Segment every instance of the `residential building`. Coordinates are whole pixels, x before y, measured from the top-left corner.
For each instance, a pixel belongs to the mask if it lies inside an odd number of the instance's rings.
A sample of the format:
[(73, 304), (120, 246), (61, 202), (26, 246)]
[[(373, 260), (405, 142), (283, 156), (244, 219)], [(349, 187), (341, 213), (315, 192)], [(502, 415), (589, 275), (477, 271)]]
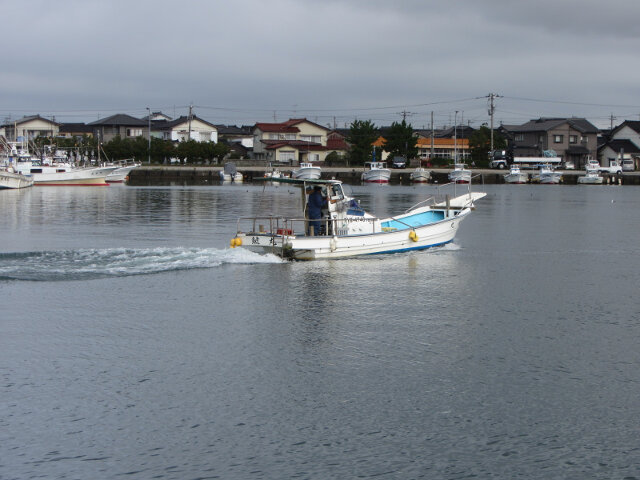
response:
[(598, 159), (601, 165), (609, 167), (612, 162), (624, 159), (633, 159), (635, 168), (636, 169), (640, 168), (640, 121), (629, 121), (627, 120), (616, 127), (610, 132), (607, 142), (598, 148)]
[(253, 127), (244, 125), (239, 127), (234, 125), (217, 125), (218, 133), (220, 140), (224, 140), (229, 144), (239, 143), (246, 149), (253, 150), (254, 138), (252, 131)]
[(58, 135), (60, 123), (44, 118), (39, 115), (27, 116), (15, 121), (8, 122), (0, 128), (0, 133), (9, 141), (28, 141), (40, 136), (49, 137), (53, 137)]
[(149, 138), (149, 134), (148, 121), (139, 119), (126, 114), (116, 114), (87, 124), (92, 127), (94, 136), (104, 143), (108, 142), (119, 135), (122, 139), (140, 137)]
[(596, 158), (597, 152), (597, 140), (599, 129), (584, 118), (570, 117), (572, 118), (545, 118), (533, 119), (523, 125), (502, 125), (498, 130), (508, 139), (509, 149), (513, 156), (542, 156), (544, 151), (553, 150), (561, 158), (565, 164), (573, 163), (574, 167), (579, 169), (583, 168), (588, 158)]
[(344, 158), (347, 154), (350, 148), (345, 136), (341, 131), (337, 130), (331, 130), (327, 135), (327, 150), (328, 154), (335, 152), (339, 158)]
[(418, 156), (422, 159), (430, 159), (434, 158), (455, 160), (456, 153), (459, 161), (463, 162), (467, 162), (471, 155), (468, 138), (461, 138), (433, 137), (433, 156), (431, 153), (432, 141), (430, 137), (426, 138), (420, 134), (417, 139)]
[(152, 123), (152, 136), (165, 140), (176, 141), (182, 141), (193, 140), (199, 142), (218, 142), (218, 130), (216, 126), (194, 115), (190, 117), (186, 116), (182, 116), (177, 119), (169, 121)]
[(84, 123), (61, 123), (59, 129), (58, 136), (66, 138), (80, 138), (84, 136), (93, 137), (93, 127)]
[(254, 141), (254, 158), (266, 162), (278, 162), (292, 164), (303, 162), (323, 162), (327, 154), (327, 137), (330, 130), (306, 119), (293, 119), (280, 123), (256, 123), (253, 129)]

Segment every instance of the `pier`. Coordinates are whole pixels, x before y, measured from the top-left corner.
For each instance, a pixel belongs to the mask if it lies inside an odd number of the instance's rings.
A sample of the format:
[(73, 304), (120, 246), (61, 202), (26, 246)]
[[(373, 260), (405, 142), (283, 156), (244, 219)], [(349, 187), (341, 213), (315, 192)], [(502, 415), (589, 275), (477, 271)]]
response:
[[(128, 184), (135, 186), (172, 185), (211, 185), (220, 183), (220, 171), (224, 168), (220, 166), (164, 166), (144, 165), (132, 171), (129, 176)], [(322, 178), (334, 178), (348, 184), (360, 184), (363, 167), (330, 167), (322, 166)], [(503, 184), (506, 170), (486, 169), (472, 169), (473, 179), (473, 184)], [(621, 175), (603, 174), (604, 184), (625, 185), (640, 185), (640, 172), (625, 172)], [(246, 182), (251, 182), (255, 179), (263, 177), (270, 168), (262, 166), (237, 166), (238, 171), (242, 173)], [(410, 175), (414, 168), (391, 169), (390, 185), (411, 185)], [(443, 184), (449, 182), (448, 178), (449, 168), (433, 168), (428, 169), (431, 173), (431, 183)], [(579, 176), (583, 175), (585, 171), (577, 170), (562, 170), (562, 184), (575, 185)], [(284, 173), (290, 173), (296, 167), (277, 167)], [(529, 176), (536, 172), (532, 169)]]

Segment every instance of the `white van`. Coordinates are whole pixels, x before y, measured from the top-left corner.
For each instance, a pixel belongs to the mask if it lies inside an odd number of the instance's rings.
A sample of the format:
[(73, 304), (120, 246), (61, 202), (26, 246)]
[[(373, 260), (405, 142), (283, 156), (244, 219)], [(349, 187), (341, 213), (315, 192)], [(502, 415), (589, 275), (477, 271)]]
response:
[(634, 160), (632, 159), (623, 159), (622, 162), (622, 171), (634, 171), (635, 169)]

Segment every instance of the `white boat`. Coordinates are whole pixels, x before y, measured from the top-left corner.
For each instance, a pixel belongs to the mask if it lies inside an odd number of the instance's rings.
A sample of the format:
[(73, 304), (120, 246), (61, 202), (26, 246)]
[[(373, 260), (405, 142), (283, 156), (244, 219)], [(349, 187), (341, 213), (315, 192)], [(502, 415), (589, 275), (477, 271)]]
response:
[(140, 166), (140, 164), (135, 162), (131, 164), (121, 164), (120, 166), (116, 165), (116, 169), (114, 170), (106, 176), (105, 181), (108, 183), (123, 183), (128, 180), (129, 174), (132, 170)]
[(0, 169), (0, 189), (17, 189), (29, 187), (33, 186), (33, 180), (31, 177), (18, 173), (12, 167), (8, 167), (5, 169)]
[(416, 183), (426, 183), (430, 181), (431, 175), (429, 171), (421, 167), (417, 167), (410, 175), (411, 182)]
[(14, 165), (17, 172), (32, 178), (34, 186), (106, 186), (106, 176), (117, 168), (113, 166), (101, 167), (76, 167), (70, 163), (59, 163), (47, 164), (38, 159), (31, 159), (27, 160), (23, 158)]
[(460, 184), (467, 184), (471, 182), (471, 171), (465, 168), (467, 166), (462, 163), (457, 163), (453, 165), (455, 169), (448, 174), (449, 181)]
[(561, 173), (557, 172), (549, 165), (540, 165), (538, 173), (534, 175), (534, 180), (541, 184), (559, 184), (562, 178)]
[(321, 179), (321, 168), (310, 163), (306, 163), (302, 162), (297, 170), (293, 170), (292, 174), (292, 178), (299, 179)]
[(386, 162), (379, 162), (376, 161), (372, 162), (365, 162), (365, 171), (361, 175), (361, 180), (366, 183), (389, 183), (390, 178), (391, 174), (391, 170), (386, 167)]
[[(335, 180), (309, 180), (281, 179), (276, 181), (292, 184), (300, 188), (299, 203), (300, 215), (294, 219), (277, 216), (245, 217), (238, 219), (237, 234), (231, 241), (232, 248), (241, 246), (262, 253), (274, 253), (283, 257), (300, 260), (326, 259), (418, 250), (445, 244), (453, 240), (461, 222), (472, 212), (474, 202), (487, 194), (469, 191), (455, 198), (428, 198), (398, 215), (385, 218), (378, 218), (364, 211), (356, 200), (345, 193), (342, 182)], [(307, 194), (312, 186), (320, 186), (328, 201), (320, 223), (319, 234), (313, 235), (309, 228), (311, 220), (306, 217)]]
[(220, 176), (222, 181), (225, 182), (243, 183), (243, 176), (237, 169), (234, 163), (229, 162), (225, 164), (223, 170), (220, 171)]
[(586, 174), (577, 178), (577, 183), (582, 184), (603, 184), (604, 179), (597, 170), (587, 169)]
[(512, 165), (510, 168), (510, 172), (504, 175), (505, 183), (514, 184), (523, 184), (527, 183), (528, 178), (528, 174), (521, 171), (520, 167), (517, 165)]

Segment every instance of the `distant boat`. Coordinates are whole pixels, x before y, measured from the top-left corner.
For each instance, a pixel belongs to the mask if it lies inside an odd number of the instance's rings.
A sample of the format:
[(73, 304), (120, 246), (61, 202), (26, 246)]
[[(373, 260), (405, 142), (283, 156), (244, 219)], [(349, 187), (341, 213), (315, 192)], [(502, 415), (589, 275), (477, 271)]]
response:
[(421, 167), (417, 167), (410, 175), (411, 182), (416, 183), (426, 183), (430, 181), (431, 175), (429, 171)]
[(229, 162), (225, 164), (223, 170), (220, 171), (220, 176), (222, 181), (225, 182), (243, 183), (243, 175), (237, 171), (236, 164)]
[(597, 170), (588, 169), (585, 175), (578, 177), (577, 183), (582, 184), (603, 184), (604, 179)]
[(365, 165), (366, 170), (361, 174), (361, 180), (366, 183), (381, 183), (379, 184), (389, 183), (390, 178), (391, 174), (391, 170), (386, 167), (386, 162), (366, 162)]
[(120, 166), (115, 165), (117, 168), (107, 175), (105, 179), (106, 183), (123, 183), (127, 181), (130, 172), (141, 165), (139, 163), (135, 163), (127, 165), (125, 160), (125, 163)]
[(538, 173), (534, 175), (534, 180), (541, 184), (559, 184), (561, 180), (562, 176), (559, 172), (554, 171), (550, 165), (545, 165), (540, 166)]
[(450, 181), (459, 184), (467, 184), (471, 182), (471, 171), (465, 168), (467, 166), (462, 163), (455, 163), (454, 166), (454, 170), (449, 173), (448, 177)]
[(0, 189), (17, 189), (29, 187), (33, 186), (33, 180), (32, 178), (16, 172), (12, 167), (8, 167), (4, 170), (0, 170)]
[(521, 171), (520, 167), (517, 165), (511, 165), (510, 172), (504, 175), (505, 182), (511, 184), (523, 184), (527, 183), (528, 178), (528, 174)]
[(321, 179), (321, 168), (310, 163), (300, 163), (300, 167), (292, 172), (292, 178), (297, 179)]

